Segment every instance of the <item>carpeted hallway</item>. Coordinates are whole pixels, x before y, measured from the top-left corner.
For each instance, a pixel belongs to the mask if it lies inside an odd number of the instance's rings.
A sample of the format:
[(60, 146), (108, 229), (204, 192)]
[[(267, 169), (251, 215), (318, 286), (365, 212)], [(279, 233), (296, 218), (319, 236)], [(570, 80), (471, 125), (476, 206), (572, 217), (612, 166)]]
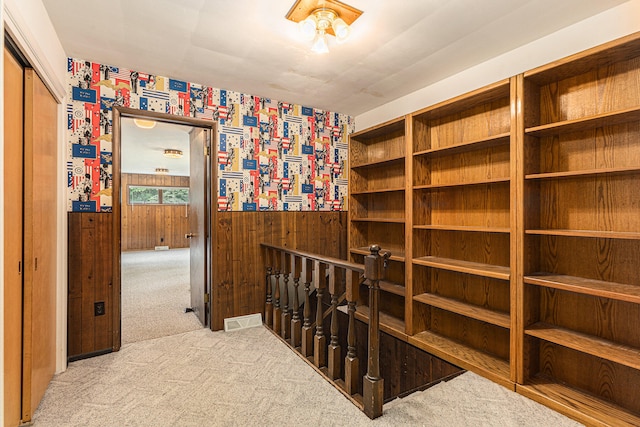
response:
[(122, 344), (146, 340), (196, 330), (203, 327), (193, 313), (185, 313), (185, 308), (190, 307), (189, 248), (163, 251), (135, 251), (122, 253), (121, 263), (122, 277), (121, 293), (122, 305)]
[(382, 417), (371, 421), (267, 329), (261, 326), (233, 332), (213, 332), (203, 328), (181, 334), (124, 345), (119, 352), (71, 363), (65, 373), (55, 376), (34, 418), (35, 426), (370, 426), (547, 426), (562, 427), (579, 425), (572, 421), (532, 401), (471, 373), (466, 373), (445, 384), (440, 384), (428, 390), (388, 404)]

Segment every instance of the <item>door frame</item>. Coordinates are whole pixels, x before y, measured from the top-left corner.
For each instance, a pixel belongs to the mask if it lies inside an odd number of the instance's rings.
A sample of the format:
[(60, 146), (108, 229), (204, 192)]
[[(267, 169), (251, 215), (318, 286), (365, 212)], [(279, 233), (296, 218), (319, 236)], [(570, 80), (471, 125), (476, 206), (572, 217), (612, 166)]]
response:
[(112, 351), (118, 351), (121, 346), (121, 202), (121, 118), (131, 118), (150, 119), (160, 122), (204, 128), (209, 131), (209, 154), (206, 162), (208, 175), (206, 179), (207, 193), (205, 203), (208, 208), (205, 213), (207, 226), (206, 257), (206, 283), (207, 291), (210, 296), (209, 302), (205, 307), (206, 326), (211, 327), (212, 309), (213, 304), (211, 291), (213, 250), (215, 246), (212, 242), (213, 238), (212, 234), (217, 210), (213, 208), (217, 190), (217, 171), (215, 166), (217, 157), (217, 123), (214, 121), (174, 115), (119, 106), (114, 106), (112, 110), (113, 114), (112, 121), (112, 209), (113, 231), (113, 276), (112, 281), (113, 295), (112, 300), (113, 332)]

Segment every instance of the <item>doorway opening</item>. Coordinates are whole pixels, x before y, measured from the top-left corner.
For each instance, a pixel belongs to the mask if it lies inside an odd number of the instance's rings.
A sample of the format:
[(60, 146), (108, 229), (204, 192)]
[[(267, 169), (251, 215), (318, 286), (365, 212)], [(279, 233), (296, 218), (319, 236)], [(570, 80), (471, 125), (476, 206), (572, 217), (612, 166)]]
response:
[(186, 125), (150, 122), (155, 123), (152, 128), (137, 125), (138, 120), (131, 118), (122, 118), (121, 126), (121, 339), (124, 344), (196, 330), (203, 326), (191, 310), (190, 285), (190, 240), (185, 236), (189, 234), (189, 188), (190, 176), (189, 135), (193, 128)]
[[(113, 186), (114, 257), (114, 332), (114, 351), (124, 344), (186, 332), (209, 326), (209, 311), (211, 248), (211, 197), (215, 172), (211, 167), (211, 143), (215, 124), (211, 122), (114, 106), (113, 125)], [(154, 127), (148, 128), (135, 124), (139, 119)]]

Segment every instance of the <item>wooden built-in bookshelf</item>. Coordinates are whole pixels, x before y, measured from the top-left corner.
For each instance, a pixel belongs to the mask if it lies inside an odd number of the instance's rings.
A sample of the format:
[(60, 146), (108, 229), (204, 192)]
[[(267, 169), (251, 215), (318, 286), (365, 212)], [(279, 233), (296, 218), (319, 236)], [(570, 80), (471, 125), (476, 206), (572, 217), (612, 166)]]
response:
[(432, 346), (432, 342), (447, 343), (439, 350), (443, 356), (482, 374), (487, 374), (487, 364), (495, 368), (489, 376), (505, 385), (515, 382), (515, 369), (511, 369), (515, 345), (515, 324), (512, 315), (512, 263), (511, 254), (514, 225), (511, 219), (514, 204), (513, 153), (515, 122), (511, 114), (515, 79), (508, 79), (411, 114), (413, 171), (412, 184), (412, 220), (411, 259), (407, 266), (407, 274), (411, 279), (412, 303), (408, 311), (411, 317), (407, 322), (408, 335), (424, 337), (414, 342), (418, 345)]
[[(517, 250), (522, 254), (522, 279), (518, 292), (522, 299), (518, 382), (523, 393), (554, 408), (561, 395), (564, 413), (587, 423), (607, 421), (611, 414), (640, 425), (640, 328), (640, 151), (640, 38), (638, 34), (530, 71), (519, 77), (519, 95), (523, 108), (519, 126), (522, 130), (522, 197), (518, 205), (523, 238)], [(600, 407), (595, 416), (593, 408)]]
[[(348, 242), (351, 261), (363, 263), (366, 255), (370, 254), (369, 247), (375, 243), (391, 254), (385, 280), (379, 283), (383, 296), (380, 300), (381, 320), (382, 330), (404, 338), (405, 298), (405, 220), (406, 216), (405, 201), (406, 178), (405, 165), (406, 143), (404, 119), (398, 119), (364, 131), (350, 135), (350, 174), (349, 225)], [(369, 294), (367, 285), (363, 283), (357, 311), (360, 319), (368, 318), (368, 300)]]
[[(381, 327), (395, 336), (456, 365), (475, 372), (587, 424), (640, 425), (640, 214), (640, 32), (440, 103), (351, 135), (349, 252), (352, 260), (361, 263), (372, 243), (392, 252), (386, 278), (380, 285), (383, 295)], [(358, 313), (360, 320), (368, 320), (367, 289), (363, 288)]]

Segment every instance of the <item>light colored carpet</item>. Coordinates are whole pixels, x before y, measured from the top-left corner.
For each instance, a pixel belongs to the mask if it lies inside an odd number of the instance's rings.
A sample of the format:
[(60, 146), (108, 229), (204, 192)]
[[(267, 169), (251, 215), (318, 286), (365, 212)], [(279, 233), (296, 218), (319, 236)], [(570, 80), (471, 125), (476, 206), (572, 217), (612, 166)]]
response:
[(182, 333), (203, 328), (194, 313), (185, 313), (185, 308), (190, 306), (189, 248), (164, 251), (135, 251), (122, 253), (121, 269), (122, 285), (122, 321), (121, 336), (123, 345), (129, 343)]
[(384, 415), (377, 420), (371, 421), (267, 329), (259, 327), (231, 332), (212, 332), (206, 329), (124, 345), (120, 352), (71, 363), (67, 371), (54, 377), (34, 418), (35, 426), (340, 426), (539, 426), (570, 427), (578, 424), (540, 405), (470, 373), (466, 373), (449, 382), (386, 405)]

